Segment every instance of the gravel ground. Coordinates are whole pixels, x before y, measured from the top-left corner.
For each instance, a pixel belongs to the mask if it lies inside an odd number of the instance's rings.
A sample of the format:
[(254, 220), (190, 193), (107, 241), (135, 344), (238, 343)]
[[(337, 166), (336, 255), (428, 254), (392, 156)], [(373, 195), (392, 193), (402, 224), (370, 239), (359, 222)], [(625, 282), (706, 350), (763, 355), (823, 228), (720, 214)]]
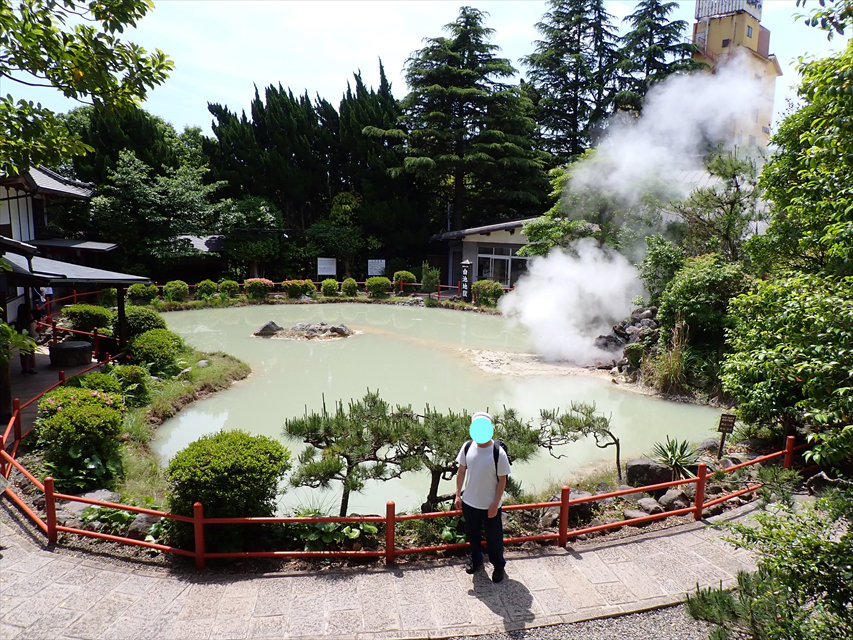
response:
[(578, 623), (557, 625), (524, 630), (465, 637), (458, 637), (452, 640), (471, 640), (475, 638), (483, 640), (658, 640), (705, 640), (709, 637), (710, 625), (693, 619), (687, 613), (684, 605), (608, 618), (603, 618)]

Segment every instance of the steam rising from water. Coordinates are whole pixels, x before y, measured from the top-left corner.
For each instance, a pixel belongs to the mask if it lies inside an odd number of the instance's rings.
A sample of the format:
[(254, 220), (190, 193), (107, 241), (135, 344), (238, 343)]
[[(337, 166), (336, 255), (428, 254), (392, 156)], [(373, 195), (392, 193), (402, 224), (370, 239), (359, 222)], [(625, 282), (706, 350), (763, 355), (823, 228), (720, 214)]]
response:
[[(733, 121), (749, 118), (765, 97), (745, 59), (736, 58), (713, 75), (708, 73), (674, 76), (652, 89), (647, 96), (642, 116), (638, 119), (618, 118), (611, 122), (606, 136), (592, 155), (572, 167), (572, 176), (563, 193), (591, 193), (608, 197), (627, 210), (626, 220), (615, 220), (620, 224), (629, 224), (632, 211), (652, 185), (666, 198), (682, 198), (689, 194), (703, 170), (701, 154), (708, 144), (732, 143)], [(632, 299), (643, 292), (636, 269), (624, 256), (600, 249), (594, 241), (586, 239), (573, 244), (570, 252), (554, 250), (547, 257), (530, 259), (528, 272), (516, 284), (516, 288), (501, 300), (500, 309), (527, 327), (538, 352), (549, 360), (564, 360), (587, 365), (598, 358), (611, 359), (622, 355), (596, 349), (593, 343), (598, 334), (609, 333), (612, 324), (629, 316)], [(584, 211), (566, 210), (568, 218), (584, 218)]]
[(596, 348), (593, 343), (596, 336), (609, 332), (612, 324), (624, 317), (632, 299), (641, 293), (642, 289), (634, 266), (621, 254), (601, 250), (593, 239), (587, 238), (577, 242), (574, 247), (578, 255), (573, 256), (561, 250), (554, 250), (546, 257), (533, 258), (528, 263), (528, 271), (518, 283), (516, 289), (501, 299), (499, 307), (504, 314), (521, 322), (529, 330), (537, 352), (549, 360), (565, 360), (584, 365), (598, 358), (612, 358), (612, 354)]

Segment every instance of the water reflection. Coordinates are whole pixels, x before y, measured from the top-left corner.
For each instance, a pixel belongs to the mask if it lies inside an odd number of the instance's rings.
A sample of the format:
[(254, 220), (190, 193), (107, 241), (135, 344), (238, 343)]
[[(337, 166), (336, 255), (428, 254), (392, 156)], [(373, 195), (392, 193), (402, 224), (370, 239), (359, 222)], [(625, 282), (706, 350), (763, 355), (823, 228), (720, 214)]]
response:
[[(284, 419), (311, 411), (362, 396), (367, 389), (376, 390), (391, 403), (421, 408), (427, 403), (436, 408), (473, 411), (514, 406), (524, 417), (535, 418), (542, 408), (568, 408), (573, 401), (592, 401), (611, 418), (613, 430), (622, 441), (623, 461), (646, 452), (666, 435), (697, 441), (711, 434), (719, 413), (709, 408), (665, 402), (620, 389), (609, 381), (582, 376), (501, 376), (482, 371), (466, 358), (461, 348), (529, 353), (531, 345), (522, 327), (512, 326), (501, 317), (444, 310), (361, 304), (324, 304), (250, 307), (165, 313), (168, 326), (200, 350), (228, 352), (252, 365), (253, 375), (229, 389), (190, 406), (160, 427), (152, 447), (164, 464), (179, 450), (202, 435), (224, 428), (236, 428), (280, 439), (296, 454), (302, 443), (287, 440), (281, 433)], [(544, 488), (551, 482), (563, 482), (570, 474), (614, 461), (614, 448), (598, 449), (591, 437), (563, 448), (566, 457), (556, 461), (545, 453), (529, 463), (515, 465), (512, 474), (530, 489)], [(427, 493), (427, 474), (412, 474), (387, 483), (371, 482), (364, 493), (350, 496), (351, 511), (381, 513), (386, 500), (393, 499), (403, 508), (416, 508)], [(288, 341), (252, 337), (252, 332), (271, 319), (285, 328), (302, 321), (346, 324), (361, 334), (338, 341)], [(308, 489), (291, 490), (281, 499), (284, 506), (337, 502), (338, 490), (334, 486), (328, 494)]]

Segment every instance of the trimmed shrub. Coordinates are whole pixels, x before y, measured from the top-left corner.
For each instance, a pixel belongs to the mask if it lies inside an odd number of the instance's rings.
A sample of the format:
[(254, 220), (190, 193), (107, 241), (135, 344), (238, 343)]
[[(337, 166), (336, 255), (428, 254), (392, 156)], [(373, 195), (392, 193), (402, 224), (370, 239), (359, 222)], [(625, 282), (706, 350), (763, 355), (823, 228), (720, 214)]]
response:
[(321, 286), (321, 291), (324, 297), (337, 297), (339, 289), (339, 284), (337, 280), (333, 278), (329, 278), (322, 281)]
[(117, 378), (109, 374), (100, 372), (92, 372), (87, 374), (72, 377), (66, 384), (85, 389), (91, 389), (120, 395), (122, 391), (121, 385)]
[(116, 288), (105, 288), (100, 291), (99, 300), (100, 306), (107, 307), (113, 307), (117, 305), (117, 292)]
[(317, 288), (313, 281), (309, 280), (303, 280), (302, 294), (311, 297), (316, 296)]
[(504, 293), (502, 285), (496, 281), (490, 280), (478, 280), (472, 284), (472, 291), (475, 302), (478, 306), (488, 306), (492, 307), (496, 305), (498, 300)]
[[(161, 315), (152, 309), (145, 307), (131, 305), (126, 307), (125, 311), (128, 335), (128, 340), (132, 340), (137, 336), (150, 330), (157, 329), (165, 329), (167, 325), (165, 321)], [(117, 314), (113, 320), (113, 335), (119, 335), (118, 319)]]
[(346, 278), (341, 285), (341, 291), (344, 296), (351, 297), (356, 297), (358, 294), (358, 286), (356, 281), (352, 278)]
[[(169, 487), (168, 510), (175, 514), (192, 516), (194, 502), (202, 502), (205, 517), (227, 517), (272, 516), (275, 511), (279, 484), (290, 467), (290, 451), (274, 439), (264, 436), (254, 436), (235, 429), (204, 436), (177, 453), (168, 465), (166, 472)], [(242, 550), (258, 540), (266, 529), (261, 526), (239, 524), (208, 527), (206, 543), (209, 550), (225, 551)], [(168, 534), (173, 544), (184, 546), (193, 542), (192, 524), (170, 521)]]
[(219, 285), (219, 292), (227, 297), (231, 298), (236, 297), (239, 293), (240, 286), (236, 281), (232, 280), (223, 280)]
[(440, 281), (440, 269), (432, 267), (425, 260), (422, 265), (421, 292), (426, 293), (435, 293), (439, 291)]
[(58, 489), (65, 491), (83, 491), (94, 488), (109, 487), (122, 475), (119, 436), (122, 432), (123, 414), (118, 409), (102, 406), (73, 405), (64, 407), (52, 415), (39, 420), (39, 443), (44, 449), (43, 456), (47, 473), (53, 476)]
[(138, 336), (131, 342), (128, 352), (131, 363), (141, 365), (148, 366), (152, 374), (172, 376), (179, 371), (178, 357), (184, 349), (183, 340), (176, 334), (166, 329), (153, 329)]
[(159, 291), (156, 285), (152, 284), (135, 283), (129, 286), (127, 290), (127, 298), (131, 300), (137, 300), (149, 303), (158, 296)]
[(43, 419), (48, 418), (70, 407), (93, 406), (114, 409), (123, 413), (125, 409), (125, 403), (119, 395), (92, 389), (85, 389), (66, 385), (50, 391), (41, 398), (38, 404), (38, 414), (37, 423), (40, 424)]
[(388, 278), (383, 276), (375, 276), (370, 278), (366, 282), (366, 289), (369, 297), (374, 298), (381, 298), (386, 297), (391, 290), (392, 284)]
[(70, 321), (72, 328), (80, 331), (91, 332), (96, 328), (110, 327), (114, 319), (114, 313), (109, 309), (99, 306), (87, 304), (75, 304), (64, 307), (62, 311), (63, 316)]
[[(400, 270), (393, 273), (392, 281), (394, 285), (394, 290), (402, 295), (413, 292), (415, 288), (404, 286), (413, 284), (417, 282), (415, 275), (411, 272), (406, 270)], [(401, 289), (401, 283), (403, 284)]]
[(209, 298), (216, 294), (219, 286), (212, 280), (207, 279), (198, 283), (195, 288), (195, 297), (200, 299)]
[(299, 298), (302, 294), (303, 287), (301, 280), (290, 280), (282, 283), (282, 288), (286, 293), (288, 298), (295, 299)]
[(250, 299), (257, 300), (264, 300), (274, 288), (274, 283), (266, 278), (256, 278), (252, 279), (244, 280), (244, 287), (247, 295)]
[(163, 292), (164, 298), (168, 301), (182, 302), (189, 296), (189, 286), (184, 280), (174, 280), (166, 283), (163, 287)]
[(113, 374), (119, 383), (122, 395), (130, 406), (141, 406), (147, 404), (150, 398), (149, 382), (150, 378), (145, 368), (137, 365), (122, 365), (116, 366), (113, 370)]

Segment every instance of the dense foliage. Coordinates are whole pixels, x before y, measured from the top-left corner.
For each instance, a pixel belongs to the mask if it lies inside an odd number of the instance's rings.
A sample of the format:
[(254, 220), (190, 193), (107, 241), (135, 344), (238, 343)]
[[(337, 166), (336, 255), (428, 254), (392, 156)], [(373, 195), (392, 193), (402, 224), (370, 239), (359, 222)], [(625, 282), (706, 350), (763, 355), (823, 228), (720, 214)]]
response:
[(382, 298), (387, 296), (392, 289), (392, 283), (386, 276), (374, 276), (367, 279), (365, 287), (369, 297), (374, 298)]
[(147, 367), (152, 374), (171, 376), (177, 373), (180, 369), (179, 357), (185, 348), (183, 341), (178, 335), (166, 329), (152, 329), (139, 335), (132, 340), (127, 351), (130, 363)]
[[(163, 317), (154, 310), (147, 307), (132, 305), (128, 305), (125, 310), (125, 315), (128, 335), (128, 339), (131, 340), (137, 336), (153, 329), (165, 329), (167, 325)], [(113, 322), (113, 334), (118, 335), (117, 316)]]
[[(206, 517), (227, 517), (270, 516), (275, 514), (275, 499), (279, 492), (279, 484), (290, 467), (290, 452), (276, 441), (265, 436), (254, 436), (237, 430), (203, 436), (180, 451), (171, 459), (166, 471), (169, 487), (168, 505), (171, 512), (192, 517), (194, 502), (202, 503)], [(252, 546), (252, 525), (218, 525), (209, 527), (206, 536), (207, 551), (243, 550)], [(185, 546), (192, 541), (192, 525), (172, 521), (170, 533), (175, 543)]]
[(96, 328), (111, 327), (115, 319), (115, 314), (109, 309), (100, 306), (87, 304), (75, 304), (63, 307), (62, 314), (70, 323), (72, 328), (80, 331), (91, 332)]
[(473, 282), (471, 289), (474, 301), (478, 306), (495, 307), (498, 301), (504, 294), (503, 286), (498, 282), (486, 279)]
[(163, 287), (163, 291), (164, 299), (168, 301), (174, 301), (179, 302), (185, 300), (189, 295), (189, 286), (184, 280), (173, 280), (166, 283)]

